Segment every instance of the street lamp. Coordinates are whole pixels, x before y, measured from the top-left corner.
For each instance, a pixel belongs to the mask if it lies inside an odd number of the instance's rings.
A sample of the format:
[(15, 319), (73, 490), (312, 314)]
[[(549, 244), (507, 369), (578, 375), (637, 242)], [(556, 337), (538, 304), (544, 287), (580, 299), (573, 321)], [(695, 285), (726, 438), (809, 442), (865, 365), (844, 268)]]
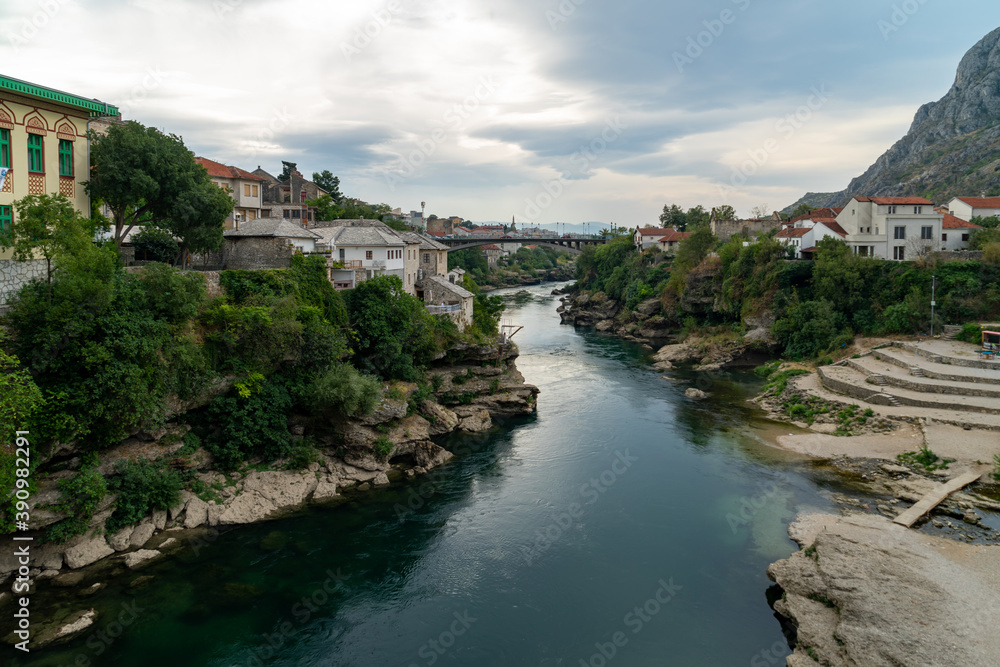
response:
[(932, 290), (931, 313), (931, 337), (935, 336), (934, 335), (934, 320), (936, 301), (936, 276), (932, 276)]

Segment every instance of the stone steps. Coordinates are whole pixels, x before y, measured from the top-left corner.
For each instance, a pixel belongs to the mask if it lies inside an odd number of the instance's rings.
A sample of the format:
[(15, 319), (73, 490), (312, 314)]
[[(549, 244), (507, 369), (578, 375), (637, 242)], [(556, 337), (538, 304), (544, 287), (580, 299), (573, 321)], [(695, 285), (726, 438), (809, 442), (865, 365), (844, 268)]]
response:
[[(872, 356), (876, 359), (904, 369), (913, 376), (953, 382), (992, 384), (1000, 385), (1000, 365), (993, 368), (979, 368), (957, 367), (953, 365), (937, 362), (921, 357), (901, 348), (890, 347), (874, 350)], [(914, 371), (919, 370), (919, 375)]]
[(928, 379), (920, 368), (911, 368), (908, 373), (901, 368), (871, 356), (848, 360), (847, 366), (866, 375), (868, 383), (884, 387), (893, 387), (923, 393), (1000, 399), (1000, 385), (994, 386), (990, 384), (963, 381)]
[(943, 329), (942, 338), (946, 340), (955, 340), (957, 335), (961, 332), (962, 328), (961, 326), (951, 325), (946, 325)]
[(901, 406), (946, 410), (953, 412), (974, 412), (993, 415), (1000, 415), (1000, 402), (996, 398), (953, 394), (943, 394), (917, 391), (893, 386), (879, 387), (879, 391), (874, 391), (868, 382), (866, 372), (850, 366), (838, 367), (829, 366), (818, 369), (818, 375), (823, 386), (840, 394), (878, 405)]

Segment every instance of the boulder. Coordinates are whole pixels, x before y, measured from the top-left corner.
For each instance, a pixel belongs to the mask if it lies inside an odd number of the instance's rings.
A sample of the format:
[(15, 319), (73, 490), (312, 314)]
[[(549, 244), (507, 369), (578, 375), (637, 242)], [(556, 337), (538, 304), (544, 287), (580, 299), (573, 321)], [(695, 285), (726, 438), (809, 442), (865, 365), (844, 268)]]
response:
[(701, 401), (707, 399), (708, 395), (703, 391), (699, 389), (695, 388), (690, 388), (685, 391), (685, 396), (689, 399), (697, 401)]
[(385, 486), (390, 484), (390, 481), (385, 472), (380, 472), (372, 482), (374, 486)]
[(424, 442), (417, 445), (414, 451), (414, 458), (417, 466), (422, 467), (427, 470), (432, 469), (454, 458), (454, 455), (450, 452), (432, 442)]
[(492, 428), (492, 420), (489, 411), (483, 408), (476, 406), (458, 406), (455, 410), (456, 415), (460, 418), (459, 429), (467, 432), (478, 433), (485, 432)]
[(668, 345), (661, 348), (654, 357), (655, 362), (667, 361), (673, 363), (682, 363), (691, 361), (697, 359), (700, 355), (697, 349), (687, 344), (677, 344), (675, 345)]
[(654, 316), (661, 312), (662, 308), (662, 304), (658, 298), (653, 298), (641, 303), (635, 308), (635, 312), (643, 316), (648, 317)]
[(196, 496), (192, 496), (188, 501), (185, 507), (185, 514), (184, 527), (189, 529), (199, 527), (207, 522), (208, 504)]
[(230, 501), (219, 519), (220, 525), (243, 524), (252, 523), (266, 519), (284, 510), (300, 506), (311, 496), (318, 485), (315, 473), (290, 471), (251, 472), (242, 482), (243, 492)]
[(155, 526), (151, 518), (147, 518), (134, 528), (131, 536), (130, 543), (130, 548), (138, 548), (144, 546), (154, 534), (155, 530)]
[(71, 569), (78, 569), (84, 567), (115, 553), (114, 549), (108, 544), (103, 536), (86, 538), (72, 546), (66, 549), (64, 557), (66, 565)]
[(408, 406), (407, 401), (384, 398), (372, 413), (361, 418), (361, 422), (366, 425), (373, 426), (387, 422), (403, 419), (406, 415), (408, 410)]
[(51, 644), (65, 642), (80, 634), (93, 625), (99, 615), (95, 609), (89, 609), (71, 614), (52, 631), (40, 633), (33, 643), (33, 647), (38, 648)]
[(218, 526), (225, 511), (225, 506), (210, 504), (208, 508), (206, 521), (208, 525), (213, 527)]
[(134, 527), (128, 526), (119, 531), (113, 535), (109, 536), (107, 540), (109, 544), (115, 551), (119, 552), (127, 550), (130, 546), (130, 542)]
[(595, 329), (600, 332), (607, 332), (612, 331), (615, 327), (615, 320), (602, 320), (596, 324)]
[(152, 516), (154, 525), (156, 530), (161, 531), (165, 529), (166, 523), (168, 519), (168, 515), (167, 511), (163, 510), (155, 510)]
[(311, 499), (315, 502), (324, 502), (339, 497), (337, 490), (337, 478), (332, 475), (328, 475), (320, 479)]
[(423, 403), (421, 407), (421, 411), (427, 418), (430, 423), (429, 428), (429, 432), (431, 436), (442, 435), (454, 431), (458, 426), (460, 421), (457, 415), (452, 411), (433, 401), (428, 400)]
[(70, 572), (59, 575), (52, 580), (52, 586), (67, 588), (74, 587), (80, 584), (84, 578), (84, 574), (80, 572)]
[(123, 560), (126, 566), (130, 569), (136, 569), (143, 566), (152, 560), (162, 555), (160, 551), (154, 550), (143, 550), (132, 552), (125, 555)]

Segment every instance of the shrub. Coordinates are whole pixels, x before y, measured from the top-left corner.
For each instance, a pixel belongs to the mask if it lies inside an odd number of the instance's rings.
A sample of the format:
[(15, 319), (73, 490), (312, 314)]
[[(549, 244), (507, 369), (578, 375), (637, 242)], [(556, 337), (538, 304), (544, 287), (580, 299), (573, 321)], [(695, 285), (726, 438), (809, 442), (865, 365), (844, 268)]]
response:
[(287, 469), (298, 470), (305, 469), (314, 462), (318, 462), (322, 460), (322, 455), (311, 443), (303, 442), (292, 447), (288, 454), (288, 460)]
[(108, 486), (105, 479), (93, 465), (86, 465), (71, 477), (59, 481), (57, 485), (62, 498), (57, 505), (58, 510), (69, 515), (69, 517), (49, 527), (46, 536), (47, 540), (61, 544), (73, 537), (85, 533), (97, 507), (108, 491)]
[(837, 334), (836, 318), (830, 303), (826, 301), (807, 301), (795, 304), (789, 310), (787, 316), (777, 321), (774, 326), (774, 333), (785, 346), (784, 356), (794, 358), (811, 358), (830, 348)]
[(979, 324), (973, 323), (967, 323), (962, 326), (960, 333), (956, 335), (956, 339), (961, 341), (979, 344), (982, 339), (982, 328)]
[(157, 228), (147, 227), (131, 238), (135, 252), (135, 260), (159, 262), (172, 264), (178, 257), (181, 247), (169, 232)]
[(185, 323), (193, 317), (205, 299), (206, 292), (205, 279), (201, 273), (188, 271), (180, 271), (166, 264), (154, 263), (143, 268), (138, 277), (145, 291), (149, 308), (155, 317), (175, 325)]
[(246, 397), (238, 394), (215, 398), (207, 413), (219, 426), (219, 432), (206, 442), (206, 449), (212, 453), (221, 469), (230, 471), (252, 456), (259, 456), (267, 460), (274, 460), (287, 454), (290, 438), (286, 416), (292, 405), (292, 400), (285, 388), (276, 382), (247, 386)]
[(373, 451), (375, 456), (381, 460), (387, 460), (394, 448), (392, 441), (387, 436), (381, 436), (374, 442)]
[(328, 371), (314, 380), (308, 391), (309, 404), (314, 415), (322, 417), (335, 417), (342, 419), (370, 414), (374, 411), (382, 397), (382, 384), (377, 378), (361, 373), (348, 364), (338, 363)]
[(183, 485), (179, 474), (173, 471), (164, 470), (156, 464), (144, 459), (133, 461), (127, 459), (116, 462), (114, 470), (115, 476), (111, 478), (110, 490), (118, 494), (116, 508), (104, 525), (111, 534), (128, 526), (135, 525), (154, 510), (167, 510), (176, 505)]

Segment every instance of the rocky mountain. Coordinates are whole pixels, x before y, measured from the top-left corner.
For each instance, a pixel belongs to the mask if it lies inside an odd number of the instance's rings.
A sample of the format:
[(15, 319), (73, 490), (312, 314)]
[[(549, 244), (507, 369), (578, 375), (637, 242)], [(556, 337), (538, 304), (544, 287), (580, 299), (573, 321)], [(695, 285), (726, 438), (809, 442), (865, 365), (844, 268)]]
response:
[(841, 206), (854, 195), (879, 196), (924, 196), (938, 203), (943, 203), (955, 196), (1000, 195), (1000, 27), (986, 36), (967, 53), (960, 63), (954, 85), (940, 101), (924, 105), (917, 112), (909, 132), (883, 155), (862, 175), (851, 182), (845, 190), (831, 195), (821, 203), (809, 195), (792, 206), (807, 201), (814, 206)]

